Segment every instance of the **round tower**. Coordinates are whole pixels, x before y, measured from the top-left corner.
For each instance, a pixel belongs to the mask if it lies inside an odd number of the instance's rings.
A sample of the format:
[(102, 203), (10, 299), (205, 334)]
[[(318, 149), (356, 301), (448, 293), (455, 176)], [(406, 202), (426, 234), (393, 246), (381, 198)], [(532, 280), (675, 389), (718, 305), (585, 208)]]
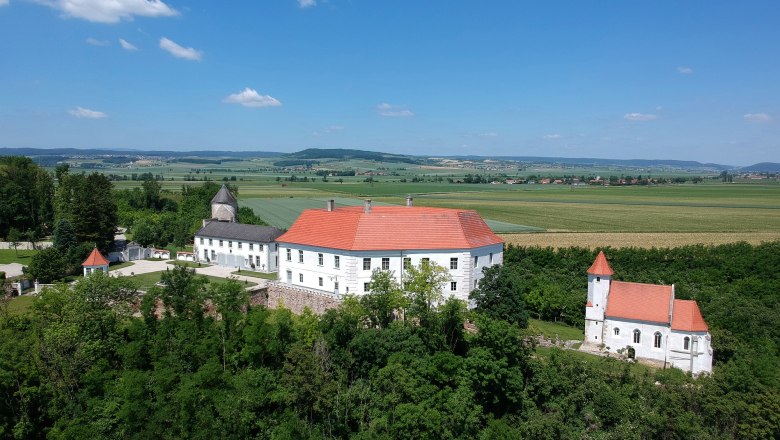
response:
[(224, 183), (221, 188), (211, 201), (211, 215), (213, 219), (226, 222), (236, 222), (238, 209), (237, 202), (235, 198), (230, 192)]

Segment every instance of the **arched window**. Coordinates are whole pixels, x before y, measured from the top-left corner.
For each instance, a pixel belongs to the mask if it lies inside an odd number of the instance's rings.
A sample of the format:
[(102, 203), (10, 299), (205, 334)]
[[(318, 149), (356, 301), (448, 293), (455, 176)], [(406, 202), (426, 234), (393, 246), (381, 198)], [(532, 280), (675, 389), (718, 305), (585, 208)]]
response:
[(654, 335), (654, 347), (657, 348), (661, 348), (662, 338), (662, 336), (660, 332), (656, 332)]
[(684, 350), (689, 350), (690, 344), (690, 338), (686, 336), (684, 339)]
[(639, 344), (641, 340), (641, 334), (640, 330), (636, 329), (633, 332), (633, 342), (637, 344)]
[(620, 334), (620, 329), (618, 328), (614, 328), (614, 334), (615, 336), (619, 336)]

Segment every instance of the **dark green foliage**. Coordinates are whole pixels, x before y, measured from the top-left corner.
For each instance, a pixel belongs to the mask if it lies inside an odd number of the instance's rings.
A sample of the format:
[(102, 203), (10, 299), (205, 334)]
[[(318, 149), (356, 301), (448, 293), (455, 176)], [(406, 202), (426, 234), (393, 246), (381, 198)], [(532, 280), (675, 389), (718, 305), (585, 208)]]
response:
[(58, 221), (53, 234), (53, 247), (55, 248), (63, 254), (67, 254), (71, 249), (77, 245), (77, 241), (71, 224), (67, 219), (63, 218)]
[(514, 323), (523, 328), (527, 327), (528, 317), (525, 307), (525, 301), (522, 295), (518, 294), (521, 289), (521, 280), (517, 272), (509, 266), (497, 265), (488, 267), (483, 270), (483, 276), (479, 281), (477, 288), (468, 297), (475, 302), (477, 310), (494, 318), (501, 319)]
[(112, 191), (113, 185), (104, 175), (96, 172), (88, 175), (64, 172), (60, 175), (56, 198), (57, 218), (69, 220), (77, 242), (92, 242), (103, 252), (107, 252), (113, 244), (115, 231), (118, 221), (118, 214)]
[(49, 233), (53, 227), (54, 217), (53, 201), (54, 185), (52, 177), (29, 158), (18, 156), (1, 156), (0, 161), (0, 217), (0, 237), (6, 237), (11, 228), (24, 232), (29, 230), (36, 231), (38, 236)]
[[(534, 349), (531, 336), (513, 321), (495, 315), (495, 309), (480, 304), (481, 311), (468, 312), (459, 300), (427, 302), (424, 292), (407, 292), (402, 298), (420, 298), (421, 317), (389, 317), (387, 298), (349, 299), (320, 317), (307, 313), (297, 316), (286, 310), (249, 307), (247, 294), (238, 282), (211, 286), (183, 267), (164, 275), (163, 285), (138, 300), (130, 280), (94, 274), (71, 287), (63, 284), (40, 295), (27, 316), (15, 317), (0, 313), (0, 437), (37, 438), (245, 438), (441, 439), (724, 438), (759, 439), (780, 437), (780, 383), (778, 379), (776, 277), (778, 243), (759, 246), (689, 248), (688, 253), (666, 250), (659, 270), (650, 251), (642, 259), (610, 250), (607, 254), (619, 276), (656, 278), (672, 274), (670, 267), (689, 271), (672, 279), (686, 295), (693, 286), (709, 322), (719, 358), (713, 375), (694, 379), (678, 370), (638, 370), (624, 362), (556, 349)], [(536, 268), (519, 274), (522, 278), (557, 266), (560, 282), (569, 271), (582, 279), (594, 253), (584, 250), (507, 249), (507, 268)], [(479, 331), (469, 333), (462, 329), (465, 317), (473, 321)], [(708, 291), (710, 277), (721, 280), (720, 290)], [(141, 301), (142, 317), (133, 317), (133, 305)], [(721, 271), (729, 272), (729, 280), (719, 279)], [(406, 316), (409, 302), (398, 307)], [(585, 295), (583, 280), (576, 295)], [(377, 281), (376, 292), (388, 291)]]
[(50, 283), (59, 280), (65, 276), (67, 272), (67, 263), (66, 256), (61, 253), (56, 247), (50, 247), (40, 251), (33, 256), (29, 265), (24, 269), (26, 274), (32, 279), (44, 284)]
[(244, 206), (239, 208), (238, 213), (238, 223), (257, 225), (264, 226), (268, 224), (255, 214), (252, 208)]

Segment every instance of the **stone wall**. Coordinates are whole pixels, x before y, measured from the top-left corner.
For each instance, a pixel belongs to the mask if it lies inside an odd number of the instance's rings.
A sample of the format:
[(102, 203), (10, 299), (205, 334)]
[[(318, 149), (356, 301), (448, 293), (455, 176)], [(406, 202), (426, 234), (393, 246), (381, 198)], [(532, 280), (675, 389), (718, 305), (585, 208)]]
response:
[(337, 297), (312, 290), (288, 285), (280, 282), (269, 282), (266, 288), (253, 290), (250, 299), (250, 304), (255, 305), (263, 305), (270, 308), (276, 308), (283, 306), (289, 309), (294, 313), (299, 314), (307, 307), (315, 314), (322, 314), (329, 309), (337, 308), (341, 302)]

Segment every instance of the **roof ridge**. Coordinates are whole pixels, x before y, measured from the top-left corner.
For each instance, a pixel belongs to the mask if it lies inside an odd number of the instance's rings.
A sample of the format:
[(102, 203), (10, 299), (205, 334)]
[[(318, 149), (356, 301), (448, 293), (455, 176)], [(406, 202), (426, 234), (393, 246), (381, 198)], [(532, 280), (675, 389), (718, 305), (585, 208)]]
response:
[[(616, 283), (632, 284), (639, 285), (653, 286), (662, 287), (670, 287), (673, 285), (671, 284), (660, 284), (648, 283), (638, 282), (619, 280), (614, 280), (611, 282)], [(685, 300), (681, 300), (679, 301), (683, 301)], [(676, 297), (675, 300), (677, 300)]]

